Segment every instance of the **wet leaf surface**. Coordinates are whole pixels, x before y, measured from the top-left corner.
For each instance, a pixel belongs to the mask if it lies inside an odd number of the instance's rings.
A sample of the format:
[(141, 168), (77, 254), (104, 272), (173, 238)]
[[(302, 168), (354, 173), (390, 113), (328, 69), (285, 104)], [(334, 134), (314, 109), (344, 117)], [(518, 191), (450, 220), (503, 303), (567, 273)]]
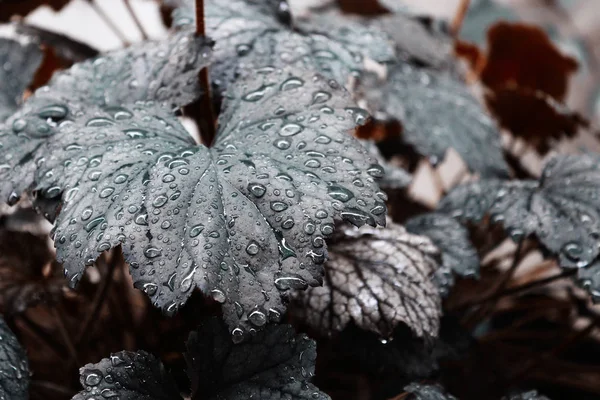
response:
[[(317, 28), (318, 23), (307, 25), (300, 24), (298, 29), (290, 29), (290, 19), (285, 2), (248, 2), (241, 0), (213, 0), (205, 2), (206, 26), (207, 34), (216, 41), (213, 60), (210, 70), (212, 83), (221, 95), (238, 75), (253, 74), (255, 70), (263, 69), (282, 68), (290, 65), (318, 72), (343, 84), (352, 76), (363, 70), (364, 57), (374, 56), (379, 60), (391, 60), (393, 56), (393, 49), (378, 31), (365, 28), (357, 24), (353, 25), (359, 32), (347, 29), (341, 21), (331, 20), (328, 24), (327, 29)], [(174, 14), (174, 25), (188, 30), (195, 19), (191, 0), (187, 2), (188, 6), (176, 10)]]
[(0, 82), (2, 82), (2, 89), (0, 92), (0, 121), (3, 121), (16, 111), (17, 108), (22, 102), (23, 95), (25, 90), (33, 80), (35, 73), (42, 61), (43, 53), (36, 43), (26, 42), (22, 36), (20, 41), (6, 38), (0, 38), (0, 73)]
[[(251, 398), (269, 399), (330, 399), (327, 395), (321, 392), (310, 382), (314, 374), (316, 351), (315, 342), (304, 335), (296, 335), (290, 325), (271, 326), (255, 335), (248, 341), (237, 345), (232, 342), (227, 327), (215, 319), (210, 319), (197, 331), (190, 334), (187, 344), (186, 359), (192, 392), (191, 397), (219, 400), (239, 400)], [(96, 364), (89, 364), (81, 369), (81, 383), (85, 390), (74, 396), (76, 400), (117, 397), (124, 399), (181, 399), (178, 388), (159, 360), (145, 352), (119, 352)]]
[(431, 213), (414, 217), (406, 221), (405, 226), (408, 231), (412, 233), (429, 237), (435, 246), (440, 250), (442, 257), (442, 266), (436, 271), (436, 281), (443, 295), (446, 295), (454, 284), (454, 274), (464, 277), (477, 277), (479, 274), (479, 257), (476, 250), (469, 239), (469, 231), (454, 219), (446, 215), (437, 213)]
[(394, 165), (386, 160), (381, 153), (375, 142), (368, 140), (361, 140), (361, 144), (367, 149), (372, 157), (377, 160), (378, 164), (384, 168), (385, 174), (378, 182), (380, 187), (385, 190), (403, 189), (410, 185), (413, 177), (404, 169)]
[(503, 400), (549, 400), (549, 398), (545, 396), (540, 394), (536, 391), (535, 390), (533, 391), (529, 391), (509, 396), (504, 397)]
[(499, 131), (492, 119), (488, 116), (477, 99), (472, 95), (464, 84), (448, 76), (432, 73), (404, 63), (391, 66), (386, 81), (381, 81), (371, 74), (360, 81), (359, 92), (365, 99), (371, 112), (379, 119), (400, 121), (403, 128), (402, 139), (415, 147), (418, 152), (429, 157), (435, 163), (443, 160), (448, 149), (452, 148), (459, 153), (471, 171), (490, 177), (503, 177), (508, 175), (508, 168), (503, 158)]
[[(321, 284), (326, 253), (324, 238), (333, 233), (334, 220), (346, 219), (359, 226), (385, 223), (385, 196), (374, 181), (383, 175), (383, 170), (348, 132), (368, 117), (365, 111), (354, 107), (349, 95), (334, 82), (305, 71), (262, 71), (237, 83), (224, 101), (219, 130), (213, 149), (197, 145), (168, 109), (146, 102), (118, 108), (114, 102), (158, 98), (171, 107), (187, 99), (180, 91), (188, 78), (180, 75), (163, 89), (146, 90), (147, 86), (98, 90), (96, 85), (110, 77), (144, 72), (145, 58), (114, 70), (97, 70), (96, 81), (81, 81), (89, 76), (86, 63), (54, 78), (49, 89), (39, 91), (2, 133), (2, 143), (10, 143), (0, 155), (13, 182), (5, 182), (0, 193), (13, 202), (29, 185), (45, 199), (62, 199), (63, 205), (53, 233), (59, 262), (63, 262), (71, 285), (76, 285), (85, 269), (104, 251), (122, 244), (136, 286), (151, 296), (153, 303), (172, 314), (187, 300), (196, 286), (225, 306), (225, 318), (240, 339), (244, 332), (277, 319), (286, 310), (282, 299), (292, 290)], [(96, 102), (100, 107), (61, 100), (76, 85), (92, 95), (87, 101)], [(163, 79), (180, 70), (181, 63), (173, 63), (154, 73)], [(189, 76), (197, 80), (197, 70), (187, 66), (187, 57), (182, 61)], [(105, 57), (99, 66), (112, 65), (120, 58)], [(22, 156), (19, 160), (11, 155), (18, 150)]]
[(26, 354), (15, 336), (1, 316), (0, 318), (0, 397), (13, 400), (26, 400), (30, 397), (28, 391), (30, 378), (29, 377), (30, 373)]
[(362, 329), (375, 332), (384, 337), (388, 337), (399, 323), (405, 323), (419, 336), (437, 336), (441, 311), (439, 293), (433, 282), (434, 275), (439, 267), (436, 259), (438, 252), (428, 239), (407, 233), (403, 227), (389, 222), (385, 229), (364, 228), (360, 230), (350, 227), (342, 228), (329, 243), (329, 259), (325, 266), (325, 281), (323, 287), (310, 288), (306, 292), (298, 293), (297, 298), (301, 305), (298, 310), (308, 325), (324, 334), (343, 330), (351, 321)]
[(550, 160), (546, 165), (539, 181), (512, 181), (490, 180), (471, 183), (459, 186), (451, 191), (439, 206), (439, 210), (453, 215), (464, 221), (480, 221), (487, 213), (493, 222), (501, 223), (509, 234), (517, 241), (524, 237), (534, 234), (544, 247), (558, 256), (561, 267), (587, 267), (598, 255), (598, 232), (600, 232), (600, 212), (597, 201), (600, 196), (600, 171), (598, 167), (598, 156), (590, 154), (581, 155), (561, 155)]

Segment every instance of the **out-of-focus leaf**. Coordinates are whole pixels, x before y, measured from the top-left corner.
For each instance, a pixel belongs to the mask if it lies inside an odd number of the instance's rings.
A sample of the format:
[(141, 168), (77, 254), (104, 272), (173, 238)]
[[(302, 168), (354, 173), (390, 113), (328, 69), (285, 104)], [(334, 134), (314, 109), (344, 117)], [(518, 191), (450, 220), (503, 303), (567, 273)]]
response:
[(64, 35), (21, 22), (16, 24), (16, 31), (23, 35), (29, 37), (46, 46), (52, 48), (58, 57), (71, 62), (81, 62), (87, 59), (96, 57), (100, 52), (87, 44), (81, 42)]
[(71, 1), (69, 0), (2, 0), (0, 3), (0, 22), (8, 22), (15, 15), (25, 16), (39, 7), (43, 5), (51, 7), (53, 10), (58, 11)]
[(378, 181), (381, 188), (385, 190), (402, 189), (411, 184), (412, 176), (407, 171), (390, 163), (385, 160), (375, 142), (368, 140), (362, 140), (361, 143), (369, 152), (372, 157), (377, 160), (378, 164), (384, 168), (385, 174), (383, 178)]
[(576, 279), (579, 284), (588, 292), (592, 299), (594, 303), (600, 303), (600, 261), (596, 260), (585, 268), (581, 268), (577, 271), (577, 275)]
[(488, 30), (487, 61), (485, 67), (481, 73), (481, 81), (493, 90), (510, 85), (537, 91), (542, 91), (557, 100), (562, 100), (565, 96), (571, 74), (577, 70), (577, 61), (571, 57), (563, 55), (555, 46), (545, 32), (536, 26), (516, 23), (499, 22)]
[[(249, 2), (241, 0), (210, 0), (205, 3), (206, 26), (207, 34), (216, 41), (213, 60), (210, 70), (212, 83), (217, 87), (217, 94), (221, 94), (238, 75), (253, 74), (255, 70), (279, 68), (291, 65), (321, 73), (343, 84), (353, 75), (358, 74), (363, 68), (363, 59), (370, 54), (376, 54), (379, 58), (388, 53), (393, 59), (393, 48), (378, 31), (356, 26), (351, 30), (345, 29), (340, 21), (330, 21), (333, 29), (313, 31), (308, 34), (289, 28), (289, 18), (281, 17), (282, 2)], [(178, 9), (174, 14), (174, 25), (190, 30), (195, 17), (193, 12), (192, 1), (188, 1), (189, 6)], [(370, 37), (368, 47), (355, 43)], [(356, 34), (355, 29), (360, 29), (360, 35)]]
[(571, 268), (588, 266), (598, 255), (600, 250), (597, 244), (600, 230), (600, 208), (597, 200), (600, 196), (600, 166), (598, 156), (590, 154), (557, 156), (547, 163), (539, 180), (515, 181), (487, 180), (461, 185), (452, 190), (442, 201), (439, 206), (440, 211), (450, 213), (464, 221), (480, 221), (487, 213), (493, 222), (500, 222), (515, 240), (534, 234), (543, 246), (558, 256), (561, 266)]
[(406, 392), (410, 393), (406, 400), (457, 400), (457, 398), (445, 392), (443, 388), (438, 385), (426, 385), (415, 383), (413, 383), (404, 388)]
[(0, 225), (0, 306), (4, 314), (11, 314), (20, 313), (41, 301), (47, 301), (58, 295), (65, 284), (65, 280), (59, 268), (53, 264), (54, 257), (48, 245), (47, 237), (40, 236), (25, 232), (11, 231)]
[(29, 390), (30, 373), (26, 354), (15, 336), (1, 316), (0, 319), (0, 397), (4, 399), (17, 400), (29, 400)]
[[(316, 354), (315, 342), (304, 335), (296, 335), (290, 325), (272, 326), (252, 337), (249, 341), (237, 345), (232, 343), (227, 327), (222, 323), (212, 318), (196, 332), (191, 333), (187, 345), (186, 359), (188, 366), (188, 375), (192, 384), (191, 398), (202, 398), (214, 400), (238, 400), (253, 398), (264, 400), (295, 399), (306, 399), (325, 400), (330, 398), (310, 382), (314, 373)], [(160, 361), (145, 351), (116, 353), (96, 364), (89, 364), (81, 369), (81, 383), (85, 390), (75, 396), (74, 400), (117, 397), (124, 400), (134, 399), (153, 400), (174, 400), (182, 398), (172, 377), (168, 374)]]
[(399, 323), (405, 323), (419, 336), (437, 336), (441, 312), (439, 293), (433, 282), (435, 272), (439, 266), (436, 259), (438, 251), (427, 238), (410, 234), (401, 226), (389, 222), (385, 229), (358, 229), (346, 226), (330, 241), (329, 258), (325, 266), (325, 281), (323, 287), (316, 287), (297, 294), (299, 304), (298, 312), (310, 326), (325, 334), (342, 330), (352, 321), (360, 328), (375, 332), (384, 337), (388, 337)]
[(80, 383), (85, 390), (76, 395), (72, 400), (91, 400), (100, 397), (109, 398), (114, 397), (124, 400), (172, 400), (181, 398), (175, 382), (158, 359), (144, 351), (132, 352), (124, 351), (110, 355), (110, 358), (106, 358), (95, 364), (88, 364), (80, 369)]
[(508, 168), (503, 158), (499, 132), (493, 121), (486, 113), (476, 98), (472, 95), (464, 84), (446, 75), (437, 75), (423, 69), (419, 69), (408, 64), (404, 63), (391, 66), (386, 82), (382, 81), (373, 75), (367, 75), (362, 79), (358, 91), (366, 100), (369, 108), (378, 120), (399, 120), (403, 128), (403, 140), (414, 146), (419, 153), (429, 156), (432, 162), (436, 163), (444, 158), (447, 150), (451, 147), (458, 152), (471, 170), (487, 177), (504, 177), (508, 175)]
[(509, 130), (515, 135), (524, 139), (540, 153), (545, 155), (551, 148), (552, 140), (559, 140), (564, 137), (571, 137), (577, 134), (580, 129), (587, 126), (587, 121), (578, 113), (571, 110), (548, 95), (541, 91), (534, 91), (517, 87), (496, 88), (493, 93), (486, 94), (486, 102), (490, 110), (496, 117), (502, 127)]
[[(187, 300), (196, 286), (225, 306), (225, 318), (240, 339), (244, 332), (278, 319), (285, 310), (283, 299), (291, 290), (321, 284), (326, 253), (324, 238), (333, 233), (335, 220), (346, 219), (359, 226), (385, 223), (385, 196), (374, 181), (383, 175), (383, 169), (349, 133), (367, 114), (354, 106), (349, 95), (339, 85), (305, 70), (262, 71), (239, 81), (226, 97), (214, 148), (198, 147), (170, 111), (145, 102), (125, 107), (99, 107), (76, 104), (78, 113), (69, 105), (53, 105), (14, 121), (1, 138), (3, 143), (16, 143), (0, 154), (2, 162), (12, 162), (17, 169), (4, 171), (12, 181), (4, 181), (0, 193), (11, 200), (30, 185), (44, 198), (64, 201), (54, 232), (58, 261), (63, 262), (71, 285), (76, 285), (85, 270), (103, 251), (121, 245), (136, 286), (147, 293), (155, 305), (172, 314)], [(47, 114), (54, 117), (46, 135), (29, 137), (18, 135), (21, 120), (28, 122)], [(53, 93), (70, 94), (81, 67), (72, 72), (56, 78), (50, 88), (39, 95), (49, 101)], [(117, 92), (106, 100), (144, 98), (145, 92), (134, 86), (133, 93)], [(18, 150), (27, 162), (19, 164), (9, 156)], [(168, 105), (183, 98), (162, 97)], [(158, 90), (148, 93), (148, 98), (161, 97)], [(86, 89), (86, 81), (77, 85)]]
[(0, 75), (0, 82), (2, 82), (0, 93), (0, 122), (4, 120), (16, 111), (17, 107), (22, 103), (22, 97), (25, 90), (32, 81), (36, 71), (41, 63), (43, 54), (41, 50), (37, 44), (29, 42), (23, 42), (19, 40), (4, 38), (0, 38)]
[(436, 281), (443, 295), (446, 295), (454, 284), (454, 274), (465, 277), (477, 277), (479, 274), (479, 257), (476, 250), (470, 241), (468, 230), (454, 219), (443, 214), (437, 213), (431, 213), (414, 217), (406, 221), (405, 225), (407, 230), (412, 233), (429, 237), (442, 254), (442, 266), (436, 271)]
[(442, 21), (430, 18), (413, 15), (406, 12), (398, 12), (393, 14), (385, 15), (371, 20), (370, 25), (387, 33), (394, 42), (399, 59), (405, 62), (443, 71), (456, 69), (456, 61), (453, 55), (453, 39), (450, 35), (446, 24)]
[(232, 343), (226, 326), (215, 318), (203, 325), (198, 331), (191, 334), (188, 340), (186, 358), (188, 366), (188, 374), (192, 382), (192, 394), (201, 393), (203, 398), (216, 400), (277, 399), (307, 399), (324, 400), (330, 398), (310, 382), (314, 374), (314, 366), (316, 358), (316, 343), (303, 334), (297, 335), (290, 325), (272, 325), (259, 332), (247, 341), (237, 345)]
[(549, 398), (543, 395), (539, 394), (538, 393), (537, 391), (533, 390), (534, 391), (530, 391), (504, 397), (503, 398), (502, 400), (550, 400)]

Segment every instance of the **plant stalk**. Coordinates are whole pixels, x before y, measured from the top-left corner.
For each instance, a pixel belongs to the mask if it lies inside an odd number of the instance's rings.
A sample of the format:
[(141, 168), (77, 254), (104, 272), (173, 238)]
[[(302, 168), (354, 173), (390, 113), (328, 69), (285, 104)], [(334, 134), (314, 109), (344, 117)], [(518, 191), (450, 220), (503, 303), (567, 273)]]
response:
[[(216, 121), (215, 114), (212, 103), (211, 89), (210, 85), (209, 72), (207, 66), (199, 72), (199, 81), (202, 95), (199, 101), (199, 107), (200, 109), (198, 123), (199, 133), (203, 143), (205, 146), (210, 147), (214, 139), (216, 132), (215, 123)], [(205, 20), (203, 0), (195, 0), (196, 10), (196, 36), (205, 36)]]

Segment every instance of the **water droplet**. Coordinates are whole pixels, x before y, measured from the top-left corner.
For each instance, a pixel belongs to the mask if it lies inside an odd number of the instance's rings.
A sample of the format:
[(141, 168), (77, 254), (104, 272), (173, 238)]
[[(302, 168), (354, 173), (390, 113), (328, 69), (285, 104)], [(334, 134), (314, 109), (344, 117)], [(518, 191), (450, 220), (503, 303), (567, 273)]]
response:
[(273, 211), (280, 212), (285, 210), (289, 207), (288, 206), (286, 203), (279, 201), (273, 201), (270, 203), (270, 207)]
[(262, 312), (258, 310), (254, 310), (249, 314), (248, 318), (251, 323), (256, 326), (263, 326), (267, 322), (267, 318), (265, 314)]
[(204, 229), (204, 225), (203, 224), (200, 224), (193, 226), (190, 230), (189, 234), (190, 238), (194, 238), (201, 234)]
[(290, 77), (292, 78), (289, 78), (281, 84), (281, 90), (284, 91), (291, 90), (300, 87), (304, 85), (304, 81), (302, 79), (294, 77)]
[(257, 183), (249, 183), (248, 185), (248, 189), (255, 197), (260, 198), (264, 195), (266, 191), (266, 187), (264, 185)]
[(286, 137), (293, 136), (298, 134), (304, 130), (304, 126), (294, 123), (289, 123), (281, 127), (279, 134), (282, 136)]
[(148, 246), (144, 251), (144, 255), (148, 258), (150, 259), (158, 257), (162, 254), (162, 250), (158, 248), (152, 246)]
[(215, 289), (211, 291), (211, 295), (214, 300), (219, 303), (225, 303), (226, 299), (226, 295), (220, 290), (219, 289)]
[(246, 248), (246, 252), (250, 255), (253, 256), (259, 253), (259, 246), (257, 242), (253, 241), (251, 241)]
[(354, 196), (353, 192), (343, 187), (335, 185), (331, 185), (328, 189), (328, 195), (335, 199), (343, 202), (347, 202), (353, 198)]

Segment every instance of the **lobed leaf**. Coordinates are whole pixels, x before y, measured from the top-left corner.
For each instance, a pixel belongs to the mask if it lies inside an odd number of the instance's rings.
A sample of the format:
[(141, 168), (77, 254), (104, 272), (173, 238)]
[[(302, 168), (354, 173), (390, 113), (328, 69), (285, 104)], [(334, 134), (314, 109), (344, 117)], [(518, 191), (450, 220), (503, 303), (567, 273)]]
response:
[(0, 82), (2, 82), (2, 89), (0, 92), (0, 123), (16, 111), (17, 107), (21, 104), (24, 91), (29, 85), (33, 79), (36, 72), (42, 61), (43, 53), (37, 44), (29, 42), (24, 42), (7, 38), (0, 38), (0, 75)]
[(303, 334), (297, 336), (290, 325), (272, 325), (259, 332), (248, 341), (237, 345), (230, 340), (227, 327), (216, 319), (212, 319), (189, 337), (186, 356), (189, 376), (192, 382), (192, 393), (202, 393), (203, 398), (218, 400), (243, 400), (253, 398), (268, 400), (291, 399), (305, 399), (324, 400), (330, 398), (310, 382), (314, 375), (316, 355), (316, 343)]
[(383, 82), (373, 75), (369, 75), (362, 79), (358, 90), (367, 102), (368, 107), (379, 120), (399, 120), (402, 124), (404, 141), (414, 146), (419, 153), (429, 156), (432, 162), (436, 163), (444, 158), (447, 150), (451, 147), (459, 153), (471, 171), (479, 173), (483, 176), (504, 177), (508, 176), (508, 168), (502, 154), (499, 131), (476, 98), (468, 90), (464, 84), (446, 75), (434, 74), (424, 69), (419, 69), (405, 63), (390, 66), (387, 81)]
[(502, 400), (549, 400), (549, 398), (543, 395), (536, 393), (538, 392), (534, 390), (532, 391), (524, 392), (509, 396), (505, 396)]
[[(316, 351), (315, 342), (304, 335), (296, 335), (290, 325), (271, 326), (253, 336), (251, 340), (242, 344), (232, 344), (227, 327), (215, 319), (211, 319), (189, 337), (185, 356), (188, 368), (187, 372), (192, 384), (191, 398), (201, 398), (217, 400), (230, 400), (254, 398), (267, 400), (292, 399), (306, 399), (325, 400), (330, 398), (310, 382), (314, 374)], [(132, 352), (123, 351), (112, 355), (96, 364), (88, 364), (80, 370), (80, 380), (84, 390), (73, 398), (76, 400), (117, 397), (121, 399), (170, 400), (182, 398), (173, 379), (159, 360), (144, 351)]]
[[(40, 139), (23, 134), (37, 114), (25, 114), (0, 136), (16, 143), (0, 155), (16, 167), (3, 172), (14, 181), (4, 183), (0, 192), (13, 197), (31, 185), (41, 198), (62, 200), (63, 204), (53, 233), (59, 262), (63, 263), (71, 286), (76, 285), (85, 269), (105, 250), (121, 245), (136, 286), (146, 292), (157, 306), (171, 314), (184, 304), (196, 286), (224, 305), (226, 321), (240, 332), (262, 326), (269, 320), (279, 320), (288, 291), (321, 284), (326, 251), (324, 238), (333, 233), (334, 220), (346, 219), (359, 226), (385, 223), (385, 196), (374, 181), (383, 175), (383, 170), (348, 132), (367, 116), (364, 111), (353, 107), (348, 94), (338, 85), (306, 71), (266, 70), (239, 81), (226, 97), (214, 147), (197, 146), (169, 110), (149, 102), (126, 106), (89, 106), (78, 103), (53, 103), (37, 113), (55, 112), (53, 124)], [(53, 80), (55, 85), (35, 99), (32, 108), (42, 100), (49, 102), (54, 92), (63, 93), (73, 81), (74, 73)], [(12, 160), (11, 153), (21, 154), (21, 159)], [(145, 94), (134, 91), (136, 99)], [(165, 105), (174, 105), (167, 96)]]
[(357, 230), (347, 226), (329, 242), (329, 259), (326, 266), (324, 287), (316, 287), (297, 294), (297, 300), (301, 305), (298, 311), (310, 326), (325, 334), (342, 330), (352, 321), (360, 328), (375, 332), (385, 337), (389, 336), (399, 323), (405, 323), (419, 336), (437, 336), (441, 313), (439, 293), (432, 280), (437, 269), (437, 250), (428, 239), (407, 233), (402, 226), (388, 222), (388, 227), (382, 230), (374, 229)]
[(405, 226), (408, 231), (412, 233), (429, 237), (436, 247), (440, 250), (442, 258), (442, 266), (436, 271), (436, 281), (443, 295), (447, 295), (450, 289), (454, 284), (454, 279), (453, 274), (457, 274), (464, 277), (477, 277), (479, 274), (479, 257), (476, 250), (470, 241), (468, 230), (454, 219), (446, 215), (438, 213), (430, 213), (417, 216), (406, 221)]
[(515, 240), (534, 234), (543, 246), (558, 256), (561, 266), (570, 268), (587, 266), (597, 257), (600, 250), (597, 245), (600, 229), (600, 211), (597, 200), (600, 196), (600, 170), (598, 166), (598, 156), (590, 154), (580, 155), (561, 155), (550, 160), (546, 165), (539, 181), (513, 181), (489, 180), (465, 184), (453, 189), (439, 205), (439, 210), (448, 213), (465, 221), (480, 221), (487, 213), (494, 222), (501, 222), (504, 227)]
[(26, 354), (15, 336), (1, 316), (0, 318), (0, 398), (15, 400), (27, 400), (29, 397), (29, 377), (30, 373)]

